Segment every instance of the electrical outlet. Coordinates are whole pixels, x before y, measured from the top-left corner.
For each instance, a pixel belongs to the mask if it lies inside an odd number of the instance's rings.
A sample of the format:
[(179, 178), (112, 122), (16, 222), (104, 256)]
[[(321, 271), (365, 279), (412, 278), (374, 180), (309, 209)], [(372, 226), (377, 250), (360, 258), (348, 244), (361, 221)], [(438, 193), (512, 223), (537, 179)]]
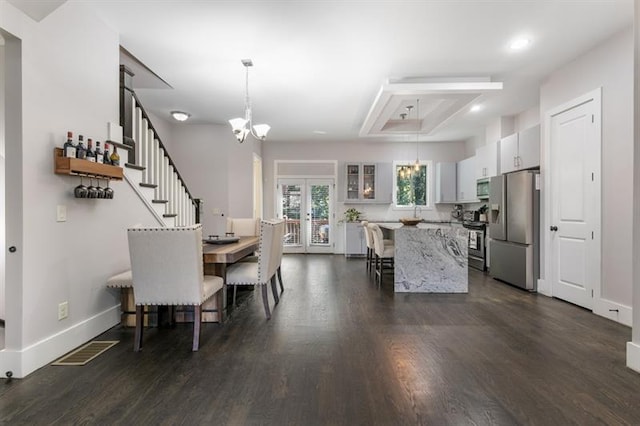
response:
[(68, 302), (66, 301), (61, 303), (60, 303), (58, 307), (58, 320), (60, 320), (64, 319), (68, 317)]

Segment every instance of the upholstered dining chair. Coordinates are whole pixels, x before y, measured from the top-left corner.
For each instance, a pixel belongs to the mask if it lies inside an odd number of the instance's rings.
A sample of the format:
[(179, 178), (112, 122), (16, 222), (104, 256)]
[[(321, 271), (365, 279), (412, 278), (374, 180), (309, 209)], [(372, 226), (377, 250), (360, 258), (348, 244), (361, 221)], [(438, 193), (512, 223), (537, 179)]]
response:
[(395, 246), (389, 240), (384, 240), (382, 231), (378, 225), (369, 223), (368, 226), (373, 236), (375, 259), (376, 280), (380, 286), (382, 283), (383, 272), (385, 268), (385, 264), (392, 269), (394, 264), (394, 260)]
[(235, 237), (252, 236), (258, 236), (260, 228), (260, 218), (227, 218), (226, 233), (233, 233)]
[(273, 294), (276, 305), (279, 301), (276, 285), (276, 275), (277, 269), (281, 261), (284, 230), (284, 220), (262, 220), (260, 226), (260, 234), (258, 262), (239, 262), (228, 267), (226, 277), (226, 284), (234, 286), (233, 301), (235, 306), (236, 289), (238, 285), (250, 285), (262, 287), (262, 296), (264, 308), (267, 319), (270, 319), (271, 315), (268, 299), (268, 293), (267, 284), (271, 284)]
[(192, 351), (198, 351), (199, 345), (201, 322), (202, 304), (217, 293), (217, 312), (222, 319), (222, 297), (223, 279), (217, 276), (203, 275), (202, 229), (200, 224), (188, 227), (167, 227), (147, 228), (139, 227), (127, 229), (136, 312), (136, 325), (134, 345), (134, 351), (140, 351), (142, 346), (144, 305), (167, 305), (171, 307), (178, 305), (190, 305), (194, 307), (194, 317)]
[[(235, 236), (258, 236), (260, 233), (260, 219), (231, 218), (227, 218), (227, 233), (233, 232)], [(277, 270), (277, 277), (280, 285), (281, 291), (284, 291), (281, 269), (281, 265), (279, 262)], [(258, 262), (258, 253), (253, 256), (248, 256), (242, 259), (241, 262)], [(282, 240), (284, 237), (284, 227), (283, 230)], [(235, 305), (235, 297), (234, 299), (234, 307)]]

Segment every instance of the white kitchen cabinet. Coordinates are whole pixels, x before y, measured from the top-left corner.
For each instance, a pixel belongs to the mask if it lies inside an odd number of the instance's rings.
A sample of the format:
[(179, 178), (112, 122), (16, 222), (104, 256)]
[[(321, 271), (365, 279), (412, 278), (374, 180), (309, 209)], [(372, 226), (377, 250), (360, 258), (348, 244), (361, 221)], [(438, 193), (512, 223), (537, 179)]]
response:
[(458, 162), (456, 170), (457, 172), (457, 202), (477, 202), (476, 191), (476, 160), (475, 156)]
[(492, 177), (498, 175), (499, 146), (500, 142), (496, 141), (476, 149), (476, 179), (483, 179)]
[(540, 126), (537, 125), (501, 139), (500, 144), (500, 173), (507, 173), (518, 170), (539, 167), (540, 163)]
[(456, 194), (456, 182), (457, 178), (456, 173), (456, 163), (452, 162), (442, 162), (435, 165), (435, 203), (454, 203), (457, 201)]
[(366, 243), (363, 226), (358, 222), (345, 222), (345, 257), (362, 256), (366, 255)]
[(518, 152), (519, 158), (519, 169), (527, 169), (540, 166), (540, 126), (537, 125), (519, 132)]
[(367, 203), (391, 203), (392, 191), (392, 163), (369, 163), (347, 162), (342, 165), (339, 174), (339, 181), (340, 189), (338, 197), (339, 201), (352, 204)]
[(513, 171), (518, 170), (517, 166), (518, 148), (518, 135), (519, 134), (515, 133), (500, 140), (500, 173), (507, 173)]

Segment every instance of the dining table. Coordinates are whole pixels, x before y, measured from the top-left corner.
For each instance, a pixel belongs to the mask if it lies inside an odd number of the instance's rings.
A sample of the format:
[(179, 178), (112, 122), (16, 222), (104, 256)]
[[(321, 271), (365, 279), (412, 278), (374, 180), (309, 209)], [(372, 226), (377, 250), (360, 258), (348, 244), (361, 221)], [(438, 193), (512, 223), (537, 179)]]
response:
[[(224, 282), (222, 291), (223, 305), (224, 312), (222, 317), (223, 321), (226, 315), (227, 301), (226, 270), (228, 265), (235, 263), (256, 252), (259, 246), (259, 236), (246, 236), (239, 238), (237, 242), (225, 244), (219, 244), (203, 243), (203, 263), (205, 275), (214, 275), (222, 277)], [(218, 316), (215, 310), (215, 302), (213, 298), (203, 304), (202, 318), (203, 322), (209, 322), (218, 321)]]

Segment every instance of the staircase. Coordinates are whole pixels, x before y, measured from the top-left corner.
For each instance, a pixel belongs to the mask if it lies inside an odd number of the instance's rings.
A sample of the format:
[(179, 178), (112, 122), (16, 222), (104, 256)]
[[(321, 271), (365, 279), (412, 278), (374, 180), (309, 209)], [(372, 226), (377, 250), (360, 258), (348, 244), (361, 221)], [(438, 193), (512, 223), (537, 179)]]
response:
[(120, 124), (123, 129), (123, 140), (127, 158), (123, 158), (125, 179), (150, 209), (160, 223), (167, 227), (188, 226), (199, 222), (199, 200), (193, 197), (157, 133), (144, 109), (133, 91), (131, 83), (133, 73), (125, 66), (120, 66)]

